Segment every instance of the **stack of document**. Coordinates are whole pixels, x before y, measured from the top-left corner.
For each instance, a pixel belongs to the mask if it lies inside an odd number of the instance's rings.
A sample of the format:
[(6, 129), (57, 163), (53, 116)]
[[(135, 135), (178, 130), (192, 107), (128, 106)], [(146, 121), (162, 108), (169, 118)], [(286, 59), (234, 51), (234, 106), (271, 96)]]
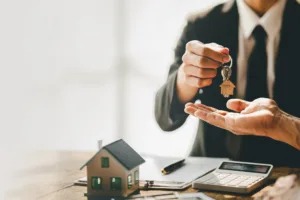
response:
[(169, 174), (165, 175), (160, 171), (167, 166), (180, 160), (180, 158), (173, 158), (151, 157), (145, 157), (146, 162), (140, 166), (140, 185), (142, 188), (148, 183), (152, 182), (148, 189), (183, 189), (189, 186), (191, 183), (193, 181), (204, 175), (218, 167), (222, 161), (229, 160), (222, 158), (214, 158), (194, 157), (190, 157), (186, 158), (183, 166)]

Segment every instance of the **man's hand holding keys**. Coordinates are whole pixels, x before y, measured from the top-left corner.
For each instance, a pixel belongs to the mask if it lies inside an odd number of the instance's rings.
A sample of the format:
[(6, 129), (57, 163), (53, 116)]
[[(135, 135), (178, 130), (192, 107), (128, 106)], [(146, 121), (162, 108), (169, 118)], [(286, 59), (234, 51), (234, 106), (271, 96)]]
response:
[(186, 49), (185, 53), (182, 57), (183, 62), (178, 71), (176, 89), (177, 89), (177, 93), (181, 102), (185, 103), (189, 101), (194, 97), (200, 87), (201, 88), (211, 85), (213, 79), (217, 74), (217, 69), (223, 63), (230, 62), (229, 49), (220, 45), (214, 43), (204, 44), (199, 41), (191, 41), (186, 44)]

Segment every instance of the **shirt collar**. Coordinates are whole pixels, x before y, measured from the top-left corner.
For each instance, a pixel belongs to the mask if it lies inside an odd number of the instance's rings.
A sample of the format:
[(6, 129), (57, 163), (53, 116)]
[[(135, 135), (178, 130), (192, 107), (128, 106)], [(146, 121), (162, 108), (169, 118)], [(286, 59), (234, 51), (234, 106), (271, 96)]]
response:
[(239, 12), (240, 20), (240, 25), (242, 29), (244, 37), (246, 38), (250, 37), (254, 29), (257, 25), (261, 25), (265, 30), (268, 35), (268, 37), (275, 37), (279, 32), (281, 28), (282, 22), (282, 18), (284, 10), (286, 4), (286, 0), (279, 0), (261, 17), (258, 16), (244, 1), (245, 0), (237, 0), (237, 4)]

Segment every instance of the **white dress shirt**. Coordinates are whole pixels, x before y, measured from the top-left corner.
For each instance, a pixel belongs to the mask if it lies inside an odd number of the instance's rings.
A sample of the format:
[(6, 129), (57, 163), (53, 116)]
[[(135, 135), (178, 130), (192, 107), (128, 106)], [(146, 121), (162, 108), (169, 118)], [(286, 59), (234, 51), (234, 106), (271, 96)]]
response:
[(268, 55), (267, 63), (267, 74), (268, 90), (270, 98), (273, 98), (273, 89), (275, 78), (275, 60), (277, 56), (278, 48), (280, 40), (280, 32), (282, 23), (282, 19), (284, 10), (286, 4), (286, 0), (278, 0), (261, 18), (242, 0), (237, 0), (237, 4), (240, 18), (239, 23), (239, 47), (237, 65), (238, 69), (237, 84), (237, 98), (243, 98), (245, 97), (247, 78), (248, 59), (255, 45), (255, 41), (252, 35), (253, 31), (257, 25), (261, 25), (265, 30), (267, 34), (267, 39), (266, 43), (267, 47), (267, 57)]

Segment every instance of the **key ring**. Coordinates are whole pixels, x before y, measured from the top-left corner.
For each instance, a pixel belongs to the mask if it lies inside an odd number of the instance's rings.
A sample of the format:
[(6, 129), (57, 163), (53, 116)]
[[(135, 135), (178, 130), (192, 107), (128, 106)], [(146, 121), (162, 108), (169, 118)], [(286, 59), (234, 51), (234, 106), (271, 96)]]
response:
[[(230, 59), (229, 63), (230, 61), (230, 65), (227, 67), (225, 68), (232, 68), (233, 60), (232, 62), (232, 57), (229, 55), (228, 55)], [(222, 63), (223, 66), (225, 63)], [(227, 61), (227, 63), (228, 63), (228, 62)]]
[(235, 85), (229, 80), (232, 74), (232, 69), (233, 61), (230, 55), (228, 55), (230, 58), (230, 62), (229, 66), (222, 63), (222, 67), (221, 74), (223, 78), (223, 83), (220, 85), (221, 89), (221, 94), (226, 98), (227, 98), (231, 95), (233, 95), (234, 91)]
[(231, 67), (232, 69), (232, 63), (233, 63), (232, 59), (230, 55), (228, 55), (230, 58), (230, 65), (228, 66), (223, 63), (222, 66), (223, 67), (221, 72), (223, 79), (223, 81), (228, 81), (230, 78), (232, 72)]

